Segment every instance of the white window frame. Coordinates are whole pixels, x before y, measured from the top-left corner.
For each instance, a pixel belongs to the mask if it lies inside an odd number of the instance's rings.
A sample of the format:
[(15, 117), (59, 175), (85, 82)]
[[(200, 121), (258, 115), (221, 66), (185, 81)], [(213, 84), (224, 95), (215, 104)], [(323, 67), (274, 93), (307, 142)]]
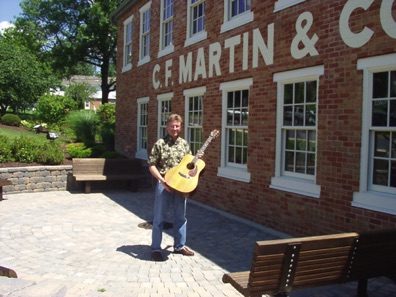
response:
[(227, 119), (227, 105), (228, 93), (231, 92), (245, 90), (249, 90), (249, 101), (251, 97), (251, 87), (253, 84), (253, 78), (248, 78), (239, 80), (221, 83), (219, 88), (222, 92), (222, 120), (221, 143), (221, 157), (220, 166), (217, 173), (218, 176), (243, 182), (249, 183), (252, 175), (248, 171), (247, 164), (242, 166), (227, 166), (226, 158), (227, 156), (227, 137), (226, 133)]
[[(183, 94), (185, 98), (185, 131), (186, 139), (190, 144), (192, 147), (194, 143), (190, 137), (190, 133), (191, 129), (201, 129), (201, 132), (203, 132), (203, 126), (202, 128), (203, 118), (203, 99), (206, 92), (206, 86), (201, 86), (203, 87), (199, 87), (191, 89), (187, 89), (183, 91)], [(189, 103), (190, 99), (194, 97), (201, 97), (202, 99), (201, 121), (201, 125), (192, 126), (190, 125), (190, 121), (189, 114), (190, 116)], [(198, 153), (194, 150), (194, 146), (191, 149), (193, 153), (194, 154)], [(200, 144), (200, 148), (201, 147), (203, 143), (201, 140)]]
[[(314, 176), (310, 175), (301, 175), (298, 177), (284, 175), (282, 170), (283, 162), (283, 154), (284, 150), (282, 138), (283, 134), (282, 135), (284, 104), (284, 85), (286, 84), (317, 80), (317, 92), (320, 86), (320, 76), (324, 74), (324, 66), (316, 66), (312, 67), (283, 72), (274, 74), (273, 80), (277, 83), (277, 119), (276, 144), (275, 173), (271, 180), (270, 188), (303, 195), (310, 197), (319, 198), (320, 196), (320, 186), (316, 184), (316, 173)], [(319, 97), (316, 103), (318, 107)], [(317, 120), (316, 122), (316, 133), (317, 131)], [(315, 166), (317, 167), (317, 162), (315, 162)], [(318, 153), (316, 148), (316, 155)]]
[(143, 145), (142, 141), (143, 137), (141, 133), (142, 129), (142, 128), (146, 128), (146, 133), (147, 133), (148, 125), (148, 119), (146, 124), (142, 124), (141, 120), (143, 116), (148, 117), (148, 109), (146, 111), (146, 114), (143, 114), (142, 106), (147, 105), (147, 109), (148, 107), (149, 99), (149, 97), (143, 97), (137, 99), (138, 112), (137, 119), (137, 151), (134, 158), (146, 160), (148, 159), (148, 155), (147, 148), (144, 148)]
[[(173, 42), (174, 34), (173, 27), (174, 29), (174, 14), (169, 18), (165, 20), (164, 17), (164, 10), (166, 9), (165, 4), (164, 6), (166, 0), (161, 0), (161, 6), (160, 15), (161, 13), (160, 22), (161, 20), (160, 29), (160, 36), (159, 49), (158, 58), (169, 54), (173, 52), (174, 50), (174, 46)], [(165, 26), (171, 22), (173, 23), (172, 30), (172, 41), (169, 45), (165, 46), (164, 47), (165, 36), (164, 34)], [(172, 5), (174, 5), (174, 0), (172, 0)]]
[[(151, 1), (147, 3), (142, 7), (141, 7), (139, 11), (140, 15), (140, 32), (139, 53), (139, 59), (138, 66), (140, 66), (150, 61), (150, 53), (151, 33), (151, 13), (150, 8), (151, 10)], [(143, 32), (144, 27), (143, 29), (144, 14), (149, 11), (150, 11), (150, 19), (149, 17), (150, 27), (149, 31)], [(144, 42), (143, 44), (144, 39), (148, 36), (149, 36), (148, 48), (148, 52), (144, 57), (143, 54), (143, 50)]]
[[(132, 58), (133, 48), (132, 44), (133, 32), (133, 16), (131, 16), (125, 20), (123, 24), (124, 26), (124, 46), (123, 59), (123, 63), (122, 72), (124, 72), (128, 71), (132, 69)], [(130, 30), (127, 29), (130, 27)], [(127, 35), (130, 34), (130, 36)]]
[[(174, 93), (172, 92), (168, 92), (170, 93), (166, 93), (157, 95), (158, 105), (158, 121), (157, 138), (161, 138), (165, 136), (167, 132), (166, 127), (166, 121), (168, 117), (168, 116), (172, 114), (172, 100)], [(161, 110), (164, 105), (167, 105), (170, 109), (166, 111)]]
[(187, 47), (191, 45), (199, 42), (203, 40), (207, 39), (206, 22), (206, 0), (199, 0), (198, 4), (205, 3), (205, 26), (204, 30), (201, 31), (192, 35), (191, 33), (192, 27), (192, 14), (191, 12), (193, 8), (192, 1), (193, 0), (187, 0), (187, 21), (186, 40), (184, 46)]
[(359, 59), (357, 63), (357, 69), (363, 71), (363, 95), (362, 118), (362, 129), (360, 175), (359, 188), (359, 192), (354, 192), (352, 206), (376, 211), (389, 214), (396, 215), (396, 190), (392, 193), (378, 191), (378, 187), (375, 191), (371, 189), (368, 180), (371, 176), (370, 155), (370, 145), (371, 113), (372, 81), (373, 73), (387, 71), (396, 71), (396, 53), (384, 55)]
[(246, 11), (233, 17), (230, 15), (231, 7), (231, 1), (233, 0), (224, 0), (224, 19), (220, 32), (223, 33), (242, 26), (251, 22), (254, 20), (254, 14), (252, 10)]
[(305, 2), (305, 0), (279, 0), (275, 2), (274, 7), (274, 12), (280, 11), (287, 8), (303, 2)]

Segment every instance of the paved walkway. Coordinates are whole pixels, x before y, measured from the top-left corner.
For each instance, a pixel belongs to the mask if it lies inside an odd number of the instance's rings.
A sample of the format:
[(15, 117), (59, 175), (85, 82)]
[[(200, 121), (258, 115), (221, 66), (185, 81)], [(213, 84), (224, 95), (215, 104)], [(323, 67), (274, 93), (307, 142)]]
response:
[[(6, 200), (0, 201), (0, 265), (14, 269), (18, 275), (18, 279), (0, 278), (0, 296), (23, 297), (58, 297), (99, 296), (103, 297), (142, 296), (189, 296), (193, 297), (220, 296), (241, 296), (228, 284), (223, 284), (221, 280), (224, 273), (230, 271), (249, 270), (254, 241), (278, 238), (283, 234), (245, 222), (190, 201), (187, 208), (188, 226), (188, 234), (187, 245), (197, 254), (193, 257), (186, 257), (172, 254), (173, 240), (170, 233), (165, 234), (163, 244), (168, 258), (166, 262), (153, 262), (150, 258), (151, 231), (138, 226), (152, 219), (153, 193), (148, 190), (142, 192), (134, 193), (123, 191), (116, 191), (89, 194), (64, 192), (52, 192), (4, 195)], [(356, 283), (293, 293), (291, 296), (340, 297), (355, 296)], [(384, 277), (369, 282), (369, 297), (391, 297), (396, 291), (396, 285)]]

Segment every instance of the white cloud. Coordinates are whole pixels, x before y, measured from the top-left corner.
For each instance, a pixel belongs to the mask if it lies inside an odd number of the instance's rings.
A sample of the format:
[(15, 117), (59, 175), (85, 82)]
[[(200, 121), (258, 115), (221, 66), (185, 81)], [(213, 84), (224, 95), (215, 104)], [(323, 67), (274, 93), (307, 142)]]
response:
[(0, 32), (2, 32), (7, 28), (14, 26), (13, 24), (7, 21), (4, 21), (0, 22)]

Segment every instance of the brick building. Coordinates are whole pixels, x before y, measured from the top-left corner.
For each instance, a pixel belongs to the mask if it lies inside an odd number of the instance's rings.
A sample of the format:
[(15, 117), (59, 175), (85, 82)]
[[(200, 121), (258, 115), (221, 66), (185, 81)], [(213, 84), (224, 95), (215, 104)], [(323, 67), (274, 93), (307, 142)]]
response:
[(116, 149), (132, 158), (145, 159), (154, 142), (164, 133), (166, 116), (171, 112), (184, 115), (185, 138), (189, 140), (195, 153), (214, 128), (220, 131), (220, 137), (212, 141), (205, 152), (206, 167), (201, 175), (198, 188), (192, 198), (206, 204), (277, 230), (296, 235), (306, 235), (396, 227), (396, 0), (262, 0), (226, 0), (222, 1), (202, 0), (129, 0), (122, 3), (112, 14), (112, 21), (118, 25), (118, 56)]

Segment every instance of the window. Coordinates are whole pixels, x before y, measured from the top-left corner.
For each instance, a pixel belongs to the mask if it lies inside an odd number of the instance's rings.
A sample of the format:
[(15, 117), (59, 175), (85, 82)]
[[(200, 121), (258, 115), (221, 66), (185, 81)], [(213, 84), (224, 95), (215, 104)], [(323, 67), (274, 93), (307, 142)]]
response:
[(363, 71), (363, 100), (362, 141), (359, 192), (354, 193), (352, 205), (395, 215), (396, 213), (396, 53), (382, 56), (366, 58), (358, 60), (358, 69)]
[(277, 82), (277, 127), (275, 176), (271, 179), (271, 188), (292, 192), (308, 196), (319, 198), (320, 192), (320, 188), (316, 183), (317, 125), (317, 116), (319, 76), (324, 74), (324, 67), (322, 66), (308, 68), (278, 73), (274, 75), (274, 81)]
[(174, 0), (161, 0), (161, 20), (160, 43), (160, 50), (157, 57), (161, 57), (174, 51), (173, 40), (173, 28), (174, 6)]
[(187, 38), (185, 44), (187, 46), (198, 42), (203, 40), (207, 38), (207, 33), (205, 29), (205, 0), (188, 0), (187, 13)]
[(124, 21), (124, 46), (123, 61), (123, 65), (122, 72), (129, 71), (132, 67), (132, 24), (133, 16), (130, 17)]
[(253, 13), (251, 10), (251, 0), (224, 0), (224, 22), (221, 28), (221, 33), (228, 31), (246, 24), (253, 21)]
[(297, 4), (300, 3), (305, 2), (305, 0), (279, 0), (275, 2), (275, 6), (274, 11), (275, 12), (279, 11)]
[(206, 91), (206, 87), (201, 87), (197, 88), (191, 89), (184, 91), (186, 111), (186, 116), (185, 123), (186, 130), (187, 140), (190, 144), (193, 155), (195, 155), (202, 146), (203, 144), (202, 138), (203, 112), (203, 96)]
[(140, 9), (140, 54), (139, 58), (140, 58), (138, 65), (141, 65), (150, 61), (150, 30), (151, 2), (149, 2)]
[(158, 117), (159, 121), (158, 134), (158, 138), (160, 138), (166, 136), (167, 132), (167, 127), (166, 129), (168, 115), (171, 115), (172, 111), (171, 104), (171, 100), (173, 97), (173, 93), (166, 93), (157, 96), (158, 102)]
[(143, 98), (139, 98), (137, 101), (138, 105), (137, 128), (138, 129), (137, 134), (137, 152), (135, 157), (141, 159), (147, 160), (147, 150), (148, 116), (148, 106), (149, 100), (148, 96)]
[(247, 167), (248, 161), (248, 129), (250, 88), (253, 82), (251, 78), (233, 81), (220, 84), (220, 89), (222, 92), (222, 135), (221, 164), (218, 170), (218, 175), (224, 177), (245, 182), (250, 182), (250, 174)]

